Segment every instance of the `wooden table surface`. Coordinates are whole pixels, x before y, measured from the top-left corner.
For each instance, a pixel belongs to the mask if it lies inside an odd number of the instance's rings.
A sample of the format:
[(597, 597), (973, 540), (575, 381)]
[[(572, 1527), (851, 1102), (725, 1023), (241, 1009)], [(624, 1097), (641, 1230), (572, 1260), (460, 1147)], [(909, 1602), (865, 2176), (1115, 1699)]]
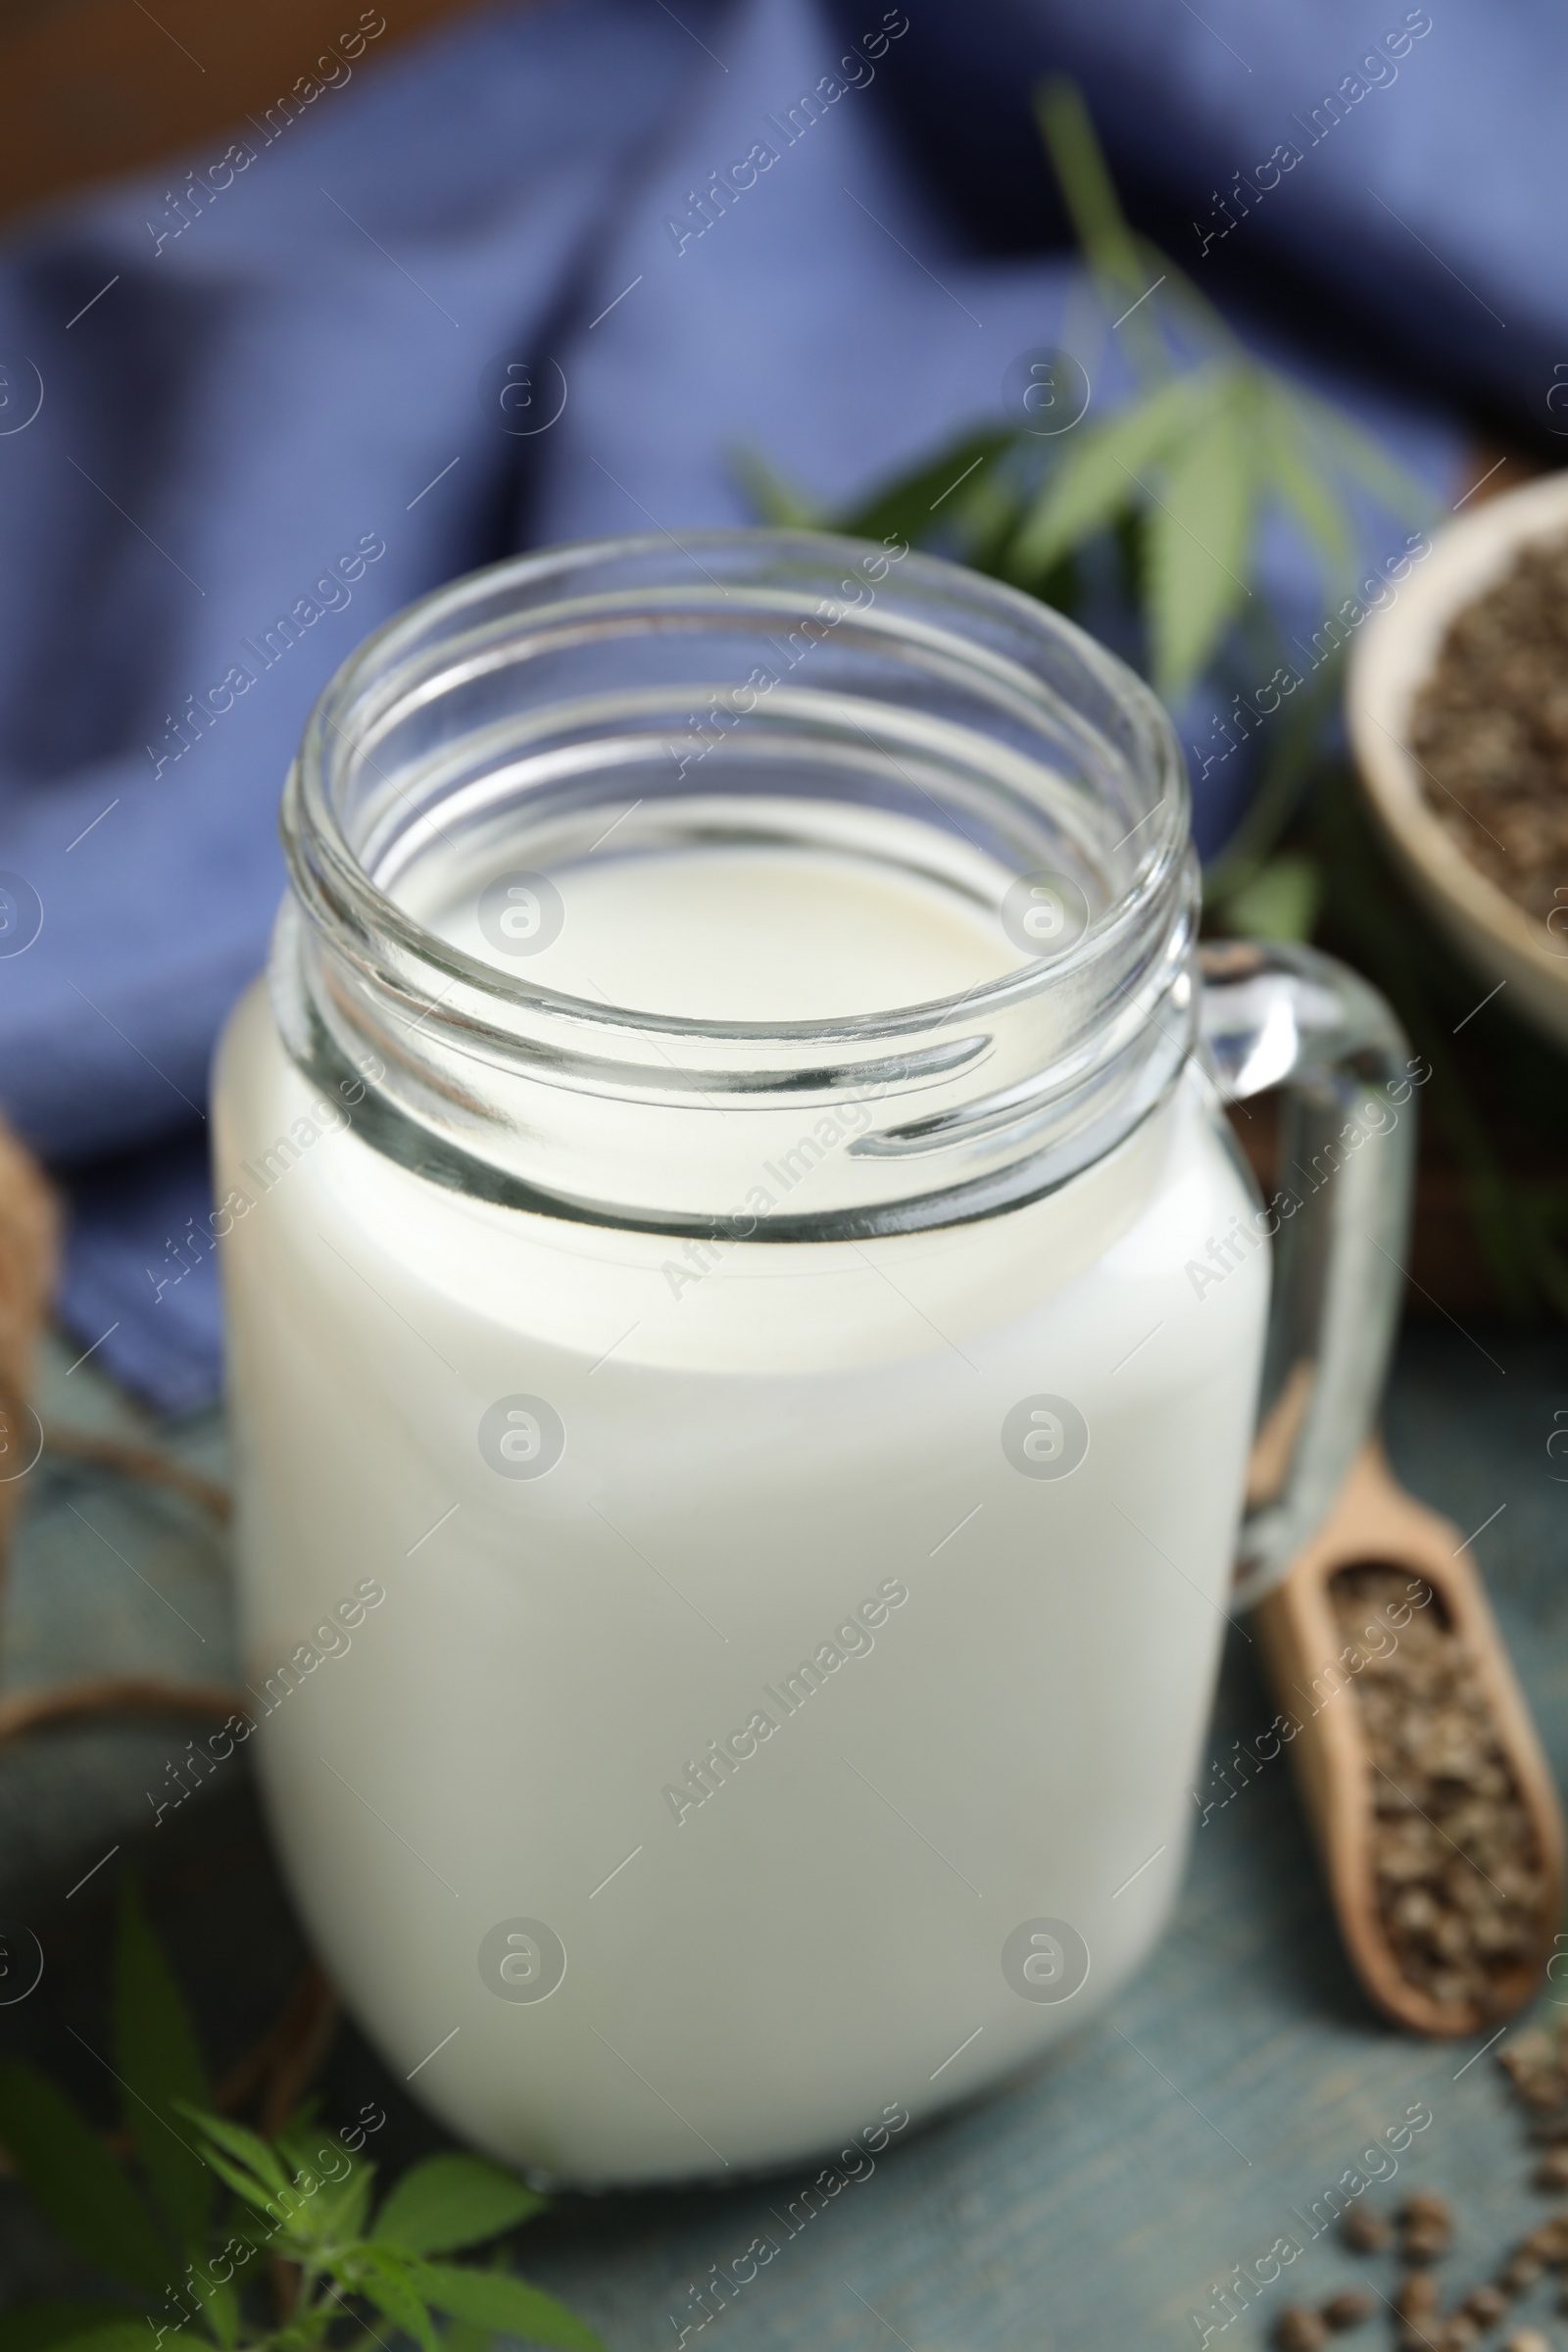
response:
[[(1398, 2035), (1371, 2016), (1344, 1966), (1282, 1758), (1198, 1831), (1176, 1923), (1135, 1984), (1044, 2067), (899, 2146), (791, 2237), (778, 2221), (808, 2173), (710, 2191), (564, 2199), (518, 2242), (529, 2272), (584, 2311), (613, 2352), (676, 2352), (679, 2343), (760, 2352), (803, 2344), (858, 2352), (1177, 2347), (1200, 2342), (1193, 2318), (1233, 2267), (1309, 2230), (1311, 2206), (1413, 2105), (1432, 2111), (1391, 2187), (1433, 2186), (1458, 2200), (1461, 2238), (1446, 2273), (1462, 2290), (1544, 2210), (1494, 2055)], [(117, 1873), (131, 1862), (199, 2015), (214, 2068), (231, 2064), (278, 2016), (306, 1954), (271, 1861), (241, 1755), (154, 1830), (152, 1797), (190, 1729), (159, 1724), (45, 1733), (0, 1755), (0, 1924), (24, 1921), (41, 1937), (48, 1963), (37, 1993), (0, 2014), (0, 2048), (28, 2052), (109, 2116), (108, 2080), (67, 2027), (103, 2048), (104, 1957)], [(1568, 1766), (1568, 1463), (1546, 1452), (1553, 1428), (1568, 1428), (1568, 1353), (1560, 1338), (1426, 1323), (1405, 1333), (1384, 1421), (1396, 1473), (1468, 1531), (1492, 1519), (1475, 1547), (1559, 1780)], [(32, 1476), (4, 1618), (6, 1689), (94, 1670), (154, 1670), (209, 1679), (233, 1672), (223, 1542), (184, 1503), (46, 1458)], [(380, 2147), (394, 2167), (438, 2139), (433, 2128), (347, 2025), (320, 2076), (326, 2119), (346, 2120), (373, 2096), (390, 2117)], [(1260, 2342), (1283, 2303), (1361, 2278), (1391, 2290), (1393, 2265), (1348, 2257), (1327, 2231), (1213, 2343), (1230, 2352)], [(15, 2191), (0, 2184), (0, 2269), (7, 2302), (68, 2288), (74, 2275)], [(1272, 1713), (1242, 1631), (1229, 1641), (1210, 1753), (1216, 1763)], [(40, 1399), (44, 1417), (128, 1430), (134, 1420), (109, 1388), (56, 1352)], [(764, 2233), (779, 2251), (720, 2316), (702, 2328), (693, 2290)], [(222, 1424), (211, 1415), (171, 1440), (191, 1463), (221, 1472)], [(67, 1900), (68, 1890), (114, 1846), (121, 1851)]]

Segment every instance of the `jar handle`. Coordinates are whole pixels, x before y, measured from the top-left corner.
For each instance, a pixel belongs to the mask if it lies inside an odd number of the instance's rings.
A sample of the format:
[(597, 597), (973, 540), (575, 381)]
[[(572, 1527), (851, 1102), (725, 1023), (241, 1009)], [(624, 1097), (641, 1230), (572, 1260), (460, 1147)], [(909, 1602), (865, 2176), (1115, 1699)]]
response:
[(1200, 1031), (1207, 1066), (1224, 1103), (1238, 1102), (1276, 1087), (1283, 1089), (1277, 1191), (1259, 1212), (1273, 1245), (1273, 1291), (1255, 1433), (1239, 1549), (1234, 1606), (1247, 1607), (1282, 1579), (1297, 1552), (1325, 1517), (1376, 1415), (1401, 1300), (1416, 1129), (1415, 1089), (1425, 1078), (1389, 1004), (1363, 978), (1334, 958), (1294, 943), (1218, 940), (1199, 948), (1202, 986)]

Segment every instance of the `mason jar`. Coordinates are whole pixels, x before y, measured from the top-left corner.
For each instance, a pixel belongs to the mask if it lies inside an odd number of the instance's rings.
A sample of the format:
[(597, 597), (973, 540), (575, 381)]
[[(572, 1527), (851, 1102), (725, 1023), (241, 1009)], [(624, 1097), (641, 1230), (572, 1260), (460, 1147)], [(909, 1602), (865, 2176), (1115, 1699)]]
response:
[[(533, 554), (459, 580), (398, 615), (345, 662), (313, 711), (283, 798), (289, 881), (269, 973), (237, 1006), (219, 1052), (214, 1121), (236, 1453), (243, 1632), (264, 1791), (294, 1897), (327, 1967), (385, 2060), (455, 2132), (542, 2177), (599, 2184), (738, 2174), (887, 2136), (1030, 2060), (1117, 1991), (1172, 1907), (1227, 1614), (1276, 1578), (1331, 1499), (1375, 1406), (1395, 1313), (1414, 1110), (1403, 1039), (1375, 994), (1307, 949), (1195, 945), (1199, 896), (1181, 754), (1159, 705), (1129, 670), (1051, 609), (906, 547), (762, 529), (640, 537)], [(1282, 1184), (1264, 1200), (1222, 1105), (1284, 1087)]]

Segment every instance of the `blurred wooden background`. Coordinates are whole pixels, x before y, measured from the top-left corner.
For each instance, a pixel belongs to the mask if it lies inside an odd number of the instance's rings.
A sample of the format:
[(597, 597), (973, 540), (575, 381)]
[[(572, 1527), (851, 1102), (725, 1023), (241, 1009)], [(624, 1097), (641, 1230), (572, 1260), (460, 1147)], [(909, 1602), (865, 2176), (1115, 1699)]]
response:
[[(177, 154), (203, 138), (276, 101), (331, 43), (358, 26), (363, 0), (0, 0), (0, 217), (13, 217), (31, 204)], [(466, 4), (467, 0), (374, 0), (387, 28), (365, 53), (366, 65), (417, 27)]]

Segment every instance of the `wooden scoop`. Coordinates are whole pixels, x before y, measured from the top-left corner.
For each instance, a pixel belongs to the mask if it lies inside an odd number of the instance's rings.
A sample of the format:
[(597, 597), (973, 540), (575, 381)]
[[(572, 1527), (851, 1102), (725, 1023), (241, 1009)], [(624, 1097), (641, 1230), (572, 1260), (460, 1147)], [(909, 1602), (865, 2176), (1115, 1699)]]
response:
[(0, 1587), (3, 1583), (11, 1523), (42, 1443), (42, 1426), (30, 1401), (34, 1356), (56, 1276), (60, 1221), (58, 1202), (43, 1169), (0, 1118)]
[[(1486, 1596), (1457, 1529), (1398, 1489), (1375, 1441), (1362, 1449), (1327, 1522), (1294, 1562), (1284, 1582), (1255, 1605), (1253, 1620), (1280, 1709), (1300, 1724), (1290, 1750), (1347, 1951), (1370, 1998), (1395, 2021), (1429, 2034), (1466, 2035), (1520, 2007), (1539, 1988), (1563, 1904), (1563, 1827), (1556, 1791)], [(1383, 1927), (1374, 1881), (1372, 1831), (1379, 1783), (1364, 1733), (1356, 1672), (1331, 1677), (1348, 1649), (1329, 1592), (1336, 1573), (1353, 1566), (1394, 1567), (1426, 1581), (1448, 1627), (1464, 1644), (1486, 1696), (1497, 1744), (1534, 1828), (1543, 1886), (1537, 1948), (1494, 1984), (1488, 2002), (1444, 2005), (1404, 1977)]]

